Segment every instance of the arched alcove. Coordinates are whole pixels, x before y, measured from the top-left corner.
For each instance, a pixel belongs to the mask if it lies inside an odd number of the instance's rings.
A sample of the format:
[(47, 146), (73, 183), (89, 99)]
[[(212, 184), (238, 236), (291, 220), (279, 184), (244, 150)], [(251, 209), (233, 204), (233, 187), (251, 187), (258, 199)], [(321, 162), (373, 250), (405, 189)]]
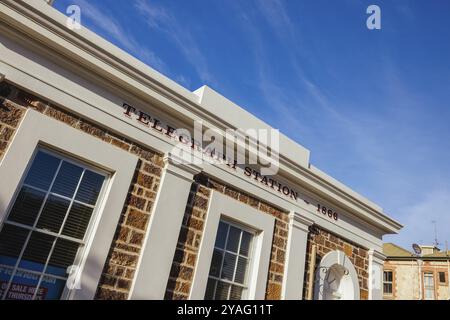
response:
[(315, 281), (314, 296), (315, 300), (359, 300), (360, 296), (359, 283), (357, 273), (350, 259), (341, 251), (336, 250), (328, 253), (323, 257), (317, 268), (315, 276)]

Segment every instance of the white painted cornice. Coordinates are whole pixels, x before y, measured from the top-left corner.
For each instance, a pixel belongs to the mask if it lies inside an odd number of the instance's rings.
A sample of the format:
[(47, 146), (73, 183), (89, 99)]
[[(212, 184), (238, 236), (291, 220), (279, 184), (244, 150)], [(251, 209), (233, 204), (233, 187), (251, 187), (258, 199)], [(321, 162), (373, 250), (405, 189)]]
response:
[[(186, 119), (202, 121), (205, 127), (219, 129), (223, 131), (228, 128), (236, 129), (236, 122), (228, 116), (228, 121), (221, 113), (223, 108), (219, 107), (215, 109), (202, 103), (203, 96), (189, 91), (85, 28), (78, 30), (70, 30), (65, 25), (67, 18), (44, 1), (28, 0), (0, 0), (0, 24), (8, 24), (8, 31), (19, 32), (31, 41), (35, 41), (66, 59), (66, 68), (73, 71), (85, 69), (97, 77), (104, 79), (128, 92), (129, 94), (158, 107), (163, 107), (165, 113)], [(286, 144), (286, 153), (280, 154), (280, 176), (286, 178), (293, 186), (297, 185), (335, 205), (387, 233), (397, 233), (402, 226), (396, 221), (385, 215), (382, 209), (350, 189), (309, 164), (309, 151), (282, 135), (281, 140)], [(269, 126), (244, 110), (237, 110), (235, 114), (239, 114), (251, 123), (263, 127)], [(303, 157), (294, 157), (297, 153)], [(22, 43), (25, 47), (28, 43)]]

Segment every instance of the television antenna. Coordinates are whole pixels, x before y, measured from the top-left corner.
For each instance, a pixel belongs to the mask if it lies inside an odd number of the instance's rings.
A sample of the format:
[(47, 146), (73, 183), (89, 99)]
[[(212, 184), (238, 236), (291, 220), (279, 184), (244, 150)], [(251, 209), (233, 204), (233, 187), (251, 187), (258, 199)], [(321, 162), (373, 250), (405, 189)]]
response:
[(438, 242), (437, 233), (437, 225), (436, 220), (433, 220), (431, 221), (434, 226), (434, 246), (437, 247), (441, 244)]

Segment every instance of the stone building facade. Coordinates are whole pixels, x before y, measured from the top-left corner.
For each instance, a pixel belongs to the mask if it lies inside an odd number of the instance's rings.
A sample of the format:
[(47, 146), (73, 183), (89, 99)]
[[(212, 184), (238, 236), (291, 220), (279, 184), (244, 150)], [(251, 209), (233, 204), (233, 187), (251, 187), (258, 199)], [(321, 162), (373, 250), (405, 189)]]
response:
[[(216, 151), (232, 140), (224, 131), (231, 128), (240, 136), (242, 129), (273, 130), (269, 126), (207, 86), (191, 93), (86, 29), (70, 30), (65, 25), (65, 17), (43, 1), (18, 1), (0, 0), (0, 200), (0, 299), (307, 299), (382, 299), (382, 235), (399, 231), (401, 225), (384, 214), (382, 209), (310, 164), (308, 150), (280, 133), (276, 172), (265, 174), (265, 168), (254, 163), (239, 162), (239, 144), (233, 144), (233, 157)], [(245, 155), (258, 155), (253, 145), (272, 148), (257, 137), (247, 137)], [(205, 138), (208, 130), (224, 140), (212, 149)], [(199, 139), (196, 129), (199, 122), (202, 126)]]
[(403, 248), (391, 243), (386, 243), (383, 248), (383, 252), (386, 257), (384, 264), (384, 268), (383, 285), (384, 289), (383, 294), (383, 299), (388, 300), (450, 300), (450, 288), (448, 279), (450, 272), (450, 251), (442, 251), (434, 246), (419, 246), (421, 249), (421, 254), (415, 254)]

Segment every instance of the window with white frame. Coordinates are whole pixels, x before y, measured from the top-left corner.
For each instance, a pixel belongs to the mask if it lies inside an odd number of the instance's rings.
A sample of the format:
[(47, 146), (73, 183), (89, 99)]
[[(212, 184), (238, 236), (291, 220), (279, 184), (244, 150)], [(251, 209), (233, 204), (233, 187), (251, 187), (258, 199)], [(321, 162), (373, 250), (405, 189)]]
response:
[(424, 286), (425, 300), (433, 300), (435, 299), (434, 290), (434, 278), (433, 273), (431, 273), (427, 272), (423, 274), (423, 280)]
[(222, 220), (219, 224), (209, 274), (205, 297), (208, 300), (236, 300), (245, 299), (248, 285), (249, 262), (251, 258), (251, 254), (252, 242), (254, 235), (251, 231), (237, 225)]
[(81, 163), (66, 158), (58, 154), (40, 148), (36, 154), (8, 214), (6, 219), (0, 227), (0, 300), (30, 300), (61, 299), (66, 286), (68, 268), (76, 263), (83, 248), (89, 232), (90, 223), (93, 218), (103, 187), (107, 178), (106, 174)]
[(393, 293), (393, 272), (388, 270), (383, 272), (383, 293), (386, 295), (392, 295)]

